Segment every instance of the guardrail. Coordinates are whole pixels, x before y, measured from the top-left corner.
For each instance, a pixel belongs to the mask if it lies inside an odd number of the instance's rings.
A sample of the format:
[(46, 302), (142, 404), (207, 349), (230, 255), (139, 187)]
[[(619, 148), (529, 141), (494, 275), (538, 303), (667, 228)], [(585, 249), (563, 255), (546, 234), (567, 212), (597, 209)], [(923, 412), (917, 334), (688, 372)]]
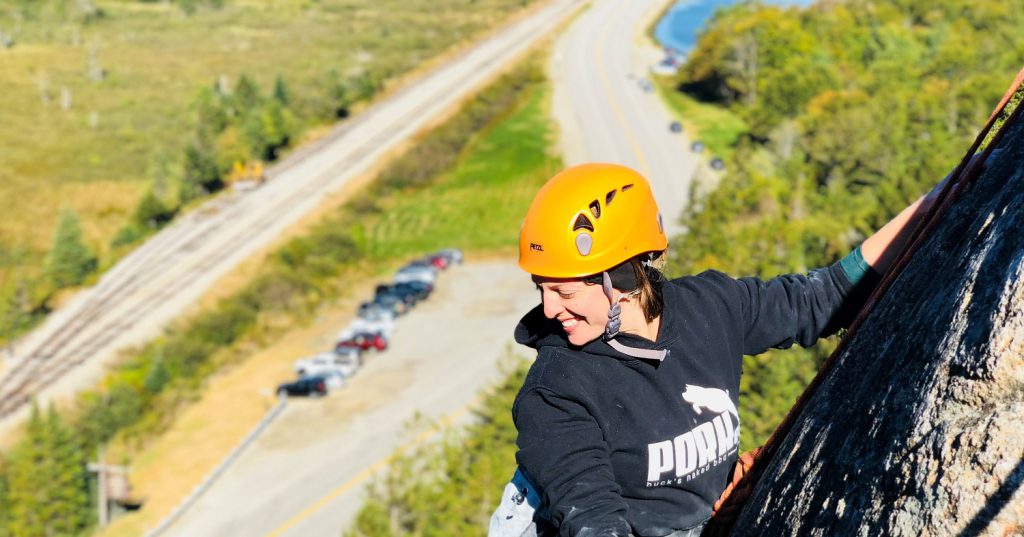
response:
[(249, 433), (201, 483), (197, 485), (187, 497), (166, 517), (155, 527), (144, 534), (144, 537), (157, 537), (168, 529), (184, 514), (186, 510), (194, 504), (198, 499), (224, 472), (241, 454), (266, 428), (283, 410), (287, 404), (287, 396), (281, 396), (277, 405), (268, 411), (257, 426)]

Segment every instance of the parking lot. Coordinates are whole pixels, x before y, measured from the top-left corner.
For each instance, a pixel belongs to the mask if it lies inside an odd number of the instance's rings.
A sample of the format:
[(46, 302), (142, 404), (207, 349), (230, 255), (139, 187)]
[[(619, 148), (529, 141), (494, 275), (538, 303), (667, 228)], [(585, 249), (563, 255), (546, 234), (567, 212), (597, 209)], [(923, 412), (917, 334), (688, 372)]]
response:
[(401, 319), (386, 352), (370, 355), (357, 376), (344, 388), (322, 399), (293, 398), (286, 410), (222, 478), (171, 528), (170, 535), (194, 536), (309, 535), (339, 536), (360, 507), (362, 494), (369, 477), (394, 450), (412, 442), (424, 430), (405, 426), (418, 415), (434, 420), (465, 415), (464, 410), (482, 388), (500, 377), (499, 363), (509, 347), (515, 322), (539, 299), (529, 279), (512, 261), (489, 261), (458, 266), (441, 275), (433, 296)]

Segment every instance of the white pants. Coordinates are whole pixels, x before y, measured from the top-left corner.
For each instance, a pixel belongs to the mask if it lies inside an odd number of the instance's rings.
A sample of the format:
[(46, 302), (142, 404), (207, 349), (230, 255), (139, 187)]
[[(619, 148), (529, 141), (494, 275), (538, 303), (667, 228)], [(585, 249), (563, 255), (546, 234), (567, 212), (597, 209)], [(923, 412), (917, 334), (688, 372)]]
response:
[[(537, 511), (540, 507), (540, 496), (536, 489), (522, 473), (518, 468), (511, 480), (504, 489), (501, 500), (490, 521), (488, 537), (538, 537), (537, 525), (535, 519)], [(702, 525), (688, 530), (678, 530), (665, 537), (699, 537), (703, 528)]]
[(504, 489), (501, 500), (490, 521), (488, 537), (537, 537), (537, 527), (534, 518), (536, 511), (540, 505), (540, 497), (534, 486), (524, 476), (518, 467), (510, 482)]

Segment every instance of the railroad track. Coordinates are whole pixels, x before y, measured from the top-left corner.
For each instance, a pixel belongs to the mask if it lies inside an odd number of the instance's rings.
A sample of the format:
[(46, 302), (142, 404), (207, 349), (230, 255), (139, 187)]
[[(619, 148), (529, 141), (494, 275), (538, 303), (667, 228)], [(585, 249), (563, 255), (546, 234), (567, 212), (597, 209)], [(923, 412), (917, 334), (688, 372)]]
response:
[(181, 311), (155, 313), (180, 296), (199, 297), (208, 285), (318, 205), (322, 197), (341, 188), (349, 180), (366, 171), (375, 161), (410, 137), (496, 72), (583, 3), (579, 0), (555, 0), (536, 13), (495, 34), (411, 83), (335, 129), (329, 136), (300, 149), (267, 171), (269, 181), (258, 189), (245, 193), (233, 192), (212, 200), (163, 230), (112, 268), (93, 289), (84, 291), (20, 344), (19, 352), (0, 377), (0, 421), (5, 420), (74, 368), (116, 350), (122, 337), (144, 324), (161, 325)]

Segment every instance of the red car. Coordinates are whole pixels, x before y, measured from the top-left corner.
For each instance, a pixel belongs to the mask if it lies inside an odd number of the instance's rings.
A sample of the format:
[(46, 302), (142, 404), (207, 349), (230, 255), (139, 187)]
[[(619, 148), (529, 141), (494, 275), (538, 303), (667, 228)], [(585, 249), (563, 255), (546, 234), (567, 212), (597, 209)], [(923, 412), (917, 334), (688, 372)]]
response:
[(447, 269), (449, 263), (448, 259), (444, 256), (439, 254), (428, 256), (427, 260), (431, 265), (438, 269), (443, 270)]
[(336, 342), (336, 348), (355, 348), (364, 351), (374, 349), (381, 352), (387, 348), (387, 339), (379, 333), (358, 333), (349, 338)]

